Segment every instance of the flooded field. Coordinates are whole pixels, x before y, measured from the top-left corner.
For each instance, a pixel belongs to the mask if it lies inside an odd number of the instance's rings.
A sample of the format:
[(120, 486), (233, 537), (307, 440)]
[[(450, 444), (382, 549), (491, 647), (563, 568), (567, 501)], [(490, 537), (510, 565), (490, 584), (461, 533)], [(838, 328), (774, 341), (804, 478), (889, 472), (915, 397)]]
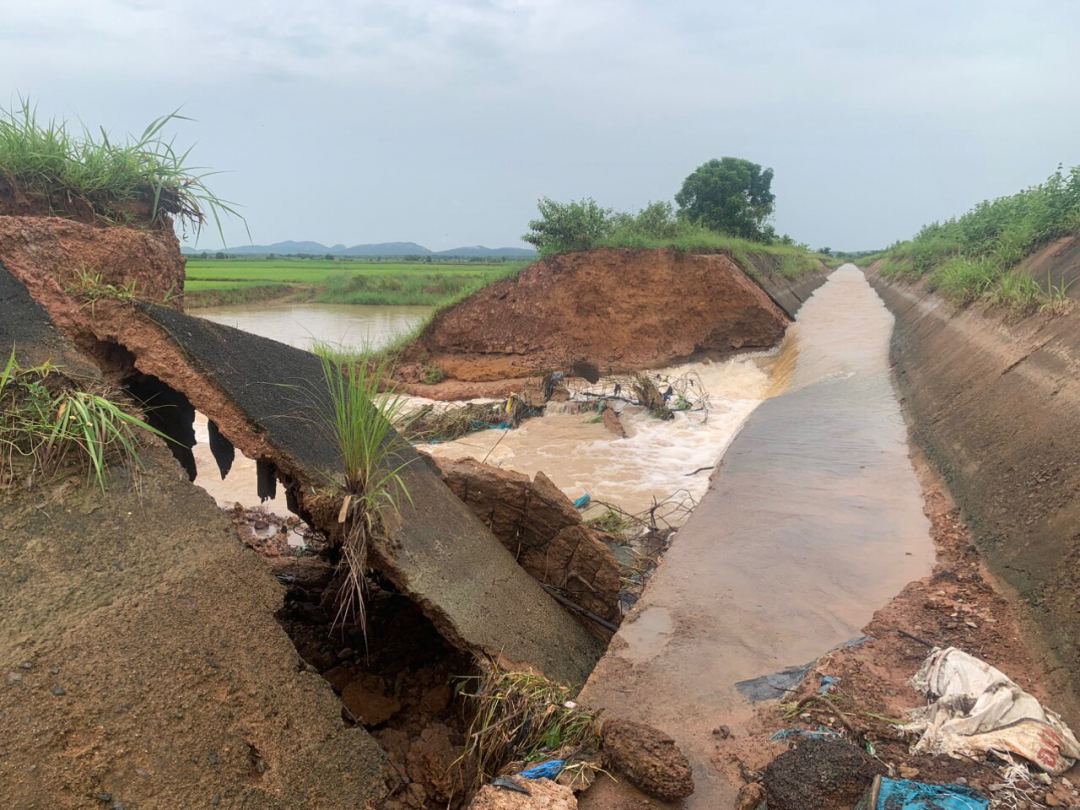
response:
[(201, 308), (192, 313), (208, 320), (227, 325), (300, 348), (309, 348), (314, 340), (344, 347), (384, 346), (395, 338), (412, 330), (430, 314), (433, 308), (426, 306), (383, 306), (316, 304), (276, 304), (254, 305), (243, 305)]

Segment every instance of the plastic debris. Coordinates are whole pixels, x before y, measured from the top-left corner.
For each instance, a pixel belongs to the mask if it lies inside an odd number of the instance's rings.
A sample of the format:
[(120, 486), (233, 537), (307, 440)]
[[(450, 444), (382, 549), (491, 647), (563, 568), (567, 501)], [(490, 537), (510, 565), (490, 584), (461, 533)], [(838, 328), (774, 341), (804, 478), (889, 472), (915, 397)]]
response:
[(538, 779), (542, 778), (553, 779), (559, 775), (565, 766), (565, 760), (550, 760), (520, 771), (518, 775), (530, 779)]
[(838, 679), (832, 676), (823, 675), (820, 679), (820, 685), (816, 694), (823, 695), (828, 694), (830, 686), (838, 683)]
[(913, 686), (933, 701), (930, 705), (911, 714), (913, 722), (903, 727), (905, 731), (922, 733), (913, 750), (917, 753), (943, 753), (955, 756), (977, 756), (992, 752), (1007, 757), (1011, 754), (1019, 755), (1051, 774), (1058, 775), (1070, 768), (1080, 756), (1080, 743), (1057, 714), (1046, 709), (1032, 696), (994, 667), (956, 648), (934, 649), (911, 681)]
[(525, 787), (520, 785), (515, 782), (508, 776), (500, 776), (491, 781), (491, 785), (501, 789), (521, 793), (525, 795), (531, 795), (530, 791)]
[(587, 505), (591, 500), (591, 496), (588, 492), (573, 501), (574, 507), (580, 509)]
[(990, 802), (978, 792), (962, 785), (946, 785), (928, 784), (905, 780), (896, 780), (878, 775), (867, 792), (856, 806), (854, 810), (987, 810)]
[(796, 737), (811, 739), (841, 739), (842, 735), (831, 729), (820, 726), (817, 730), (813, 730), (798, 728), (784, 728), (774, 733), (770, 738), (771, 741), (780, 741)]

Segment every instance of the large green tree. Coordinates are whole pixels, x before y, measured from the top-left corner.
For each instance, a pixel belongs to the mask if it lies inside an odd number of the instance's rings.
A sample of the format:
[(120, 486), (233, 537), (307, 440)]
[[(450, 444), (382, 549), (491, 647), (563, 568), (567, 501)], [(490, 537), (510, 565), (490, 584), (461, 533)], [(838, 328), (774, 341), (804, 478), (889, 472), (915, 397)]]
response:
[(771, 191), (773, 170), (740, 158), (724, 157), (707, 161), (687, 177), (675, 198), (682, 216), (712, 229), (753, 240), (769, 241), (775, 232), (767, 223), (773, 212), (775, 197)]

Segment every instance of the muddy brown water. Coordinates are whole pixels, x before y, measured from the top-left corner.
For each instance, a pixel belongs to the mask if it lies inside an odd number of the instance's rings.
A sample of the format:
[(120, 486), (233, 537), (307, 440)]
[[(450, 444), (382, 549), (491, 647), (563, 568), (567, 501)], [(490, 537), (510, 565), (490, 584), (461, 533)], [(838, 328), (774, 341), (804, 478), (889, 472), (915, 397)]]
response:
[[(696, 792), (686, 803), (687, 808), (732, 807), (738, 786), (726, 779), (712, 761), (718, 750), (711, 729), (727, 724), (739, 735), (753, 708), (734, 684), (808, 662), (858, 635), (874, 613), (909, 583), (931, 571), (933, 550), (919, 486), (909, 456), (907, 433), (889, 371), (888, 350), (894, 319), (853, 264), (839, 268), (800, 310), (797, 327), (797, 354), (784, 391), (758, 406), (728, 449), (704, 498), (678, 535), (634, 612), (629, 615), (586, 687), (581, 699), (616, 716), (653, 724), (674, 737), (693, 763)], [(583, 807), (609, 807), (607, 800), (586, 797)]]
[[(621, 411), (627, 438), (618, 440), (601, 424), (589, 421), (594, 414), (556, 413), (528, 421), (514, 431), (486, 430), (453, 442), (423, 446), (431, 454), (452, 458), (471, 457), (531, 475), (543, 471), (572, 499), (588, 492), (597, 503), (608, 502), (635, 514), (669, 498), (668, 520), (680, 525), (686, 517), (680, 508), (703, 495), (708, 485), (708, 469), (714, 465), (748, 416), (776, 387), (770, 372), (774, 364), (784, 367), (783, 356), (790, 355), (791, 335), (782, 351), (749, 353), (717, 362), (699, 362), (662, 370), (670, 378), (689, 372), (697, 373), (709, 394), (708, 412), (678, 413), (673, 421), (659, 422), (640, 408), (626, 407)], [(344, 346), (385, 345), (420, 321), (430, 310), (424, 307), (329, 306), (305, 304), (219, 307), (196, 309), (193, 314), (300, 347), (308, 347), (314, 339)], [(208, 446), (207, 419), (199, 414), (195, 421), (197, 481), (222, 504), (260, 505), (255, 492), (255, 463), (239, 453), (227, 478), (222, 480)], [(263, 503), (268, 510), (287, 518), (289, 514), (282, 498)], [(597, 504), (589, 514), (603, 511)], [(414, 398), (416, 406), (426, 401)]]

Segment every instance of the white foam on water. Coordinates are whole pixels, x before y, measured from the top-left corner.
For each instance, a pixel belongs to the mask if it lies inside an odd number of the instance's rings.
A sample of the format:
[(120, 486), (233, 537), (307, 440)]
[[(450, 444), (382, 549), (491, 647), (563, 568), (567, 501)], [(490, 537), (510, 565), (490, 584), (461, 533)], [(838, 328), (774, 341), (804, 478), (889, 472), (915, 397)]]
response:
[(697, 500), (707, 489), (710, 472), (751, 412), (768, 394), (771, 378), (766, 366), (774, 353), (740, 355), (721, 362), (693, 363), (653, 372), (672, 379), (696, 371), (710, 397), (707, 412), (677, 412), (672, 420), (660, 421), (638, 406), (622, 406), (620, 416), (628, 437), (619, 439), (602, 424), (589, 421), (595, 415), (555, 413), (524, 421), (517, 430), (486, 430), (452, 442), (423, 445), (423, 449), (438, 457), (457, 458), (470, 456), (489, 463), (531, 475), (542, 471), (572, 499), (588, 492), (594, 500), (612, 503), (631, 513), (640, 512), (680, 490), (686, 490)]

